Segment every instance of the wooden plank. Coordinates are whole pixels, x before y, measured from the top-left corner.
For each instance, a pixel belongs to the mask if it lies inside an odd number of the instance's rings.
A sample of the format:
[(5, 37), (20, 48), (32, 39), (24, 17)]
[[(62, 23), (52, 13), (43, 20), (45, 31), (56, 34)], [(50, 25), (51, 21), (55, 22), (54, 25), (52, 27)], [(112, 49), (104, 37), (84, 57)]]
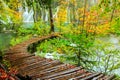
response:
[(46, 69), (44, 70), (39, 72), (39, 73), (33, 76), (37, 78), (50, 75), (55, 74), (59, 72), (61, 72), (69, 69), (71, 68), (67, 65), (63, 64), (59, 65), (58, 64), (56, 68), (53, 67), (55, 66), (51, 67), (53, 69), (49, 69), (49, 67), (47, 71)]
[(40, 74), (43, 73), (51, 72), (51, 70), (55, 70), (54, 71), (60, 67), (63, 67), (67, 65), (65, 64), (59, 64), (61, 65), (56, 65), (52, 67), (39, 71), (34, 74), (38, 74), (36, 75), (32, 74), (29, 76), (36, 77), (38, 76), (38, 78)]
[(7, 57), (7, 61), (8, 59), (11, 63), (12, 62), (23, 57), (25, 57), (29, 56), (29, 54), (21, 53), (19, 54), (15, 54), (17, 55)]
[(20, 63), (22, 62), (19, 62), (29, 58), (30, 57), (36, 56), (33, 54), (31, 55), (25, 56), (19, 59), (17, 59), (14, 61), (12, 61), (12, 65), (16, 65)]
[(103, 78), (104, 74), (100, 74), (99, 76), (93, 78), (92, 80), (99, 80), (102, 76)]
[(102, 73), (92, 73), (92, 74), (80, 80), (90, 80), (97, 76), (101, 74)]
[(110, 75), (110, 76), (105, 79), (107, 80), (111, 80), (116, 76), (114, 75)]
[(46, 67), (47, 67), (52, 64), (52, 65), (55, 64), (60, 64), (62, 62), (57, 61), (53, 61), (47, 62), (48, 61), (37, 64), (39, 65), (35, 65), (33, 66), (28, 68), (22, 69), (20, 71), (21, 74), (28, 73), (26, 74), (33, 73), (36, 71), (38, 71), (44, 69)]
[(43, 77), (40, 79), (47, 79), (58, 76), (65, 74), (71, 73), (81, 69), (81, 67), (76, 67), (72, 69), (71, 69), (61, 72), (48, 76)]
[[(37, 63), (36, 61), (37, 65), (32, 65), (30, 66), (26, 64), (26, 66), (29, 66), (24, 68), (21, 67), (21, 70), (25, 72), (30, 72), (28, 71), (33, 70), (37, 68), (43, 66), (41, 65), (46, 65), (50, 63), (51, 62), (47, 63), (49, 62), (45, 59), (46, 60), (40, 61)], [(33, 62), (33, 64), (34, 64), (34, 63)]]
[(93, 74), (89, 72), (86, 72), (84, 73), (83, 74), (76, 77), (69, 79), (72, 80), (80, 80), (85, 77), (91, 75), (89, 74)]
[(28, 75), (34, 74), (38, 71), (45, 70), (43, 69), (50, 68), (57, 65), (62, 64), (61, 62), (57, 61), (52, 61), (51, 63), (43, 65), (38, 68), (37, 68), (30, 72), (28, 72)]
[[(39, 58), (35, 56), (31, 57), (29, 57), (29, 58), (21, 61), (17, 61), (19, 62), (18, 65), (16, 61), (16, 66), (19, 67), (23, 66), (24, 65), (29, 65), (35, 62), (46, 60), (45, 58)], [(36, 58), (35, 59), (35, 57), (36, 57)]]
[(32, 62), (28, 64), (27, 62), (25, 65), (23, 65), (19, 66), (20, 69), (26, 71), (32, 68), (37, 65), (39, 65), (43, 63), (46, 63), (47, 62), (46, 59), (42, 59), (44, 60), (36, 61)]
[[(52, 80), (70, 80), (75, 77), (79, 75), (84, 74), (86, 71), (83, 69), (81, 67), (81, 70), (77, 71), (67, 74), (59, 76), (57, 76), (49, 79)], [(84, 70), (84, 72), (82, 71)]]

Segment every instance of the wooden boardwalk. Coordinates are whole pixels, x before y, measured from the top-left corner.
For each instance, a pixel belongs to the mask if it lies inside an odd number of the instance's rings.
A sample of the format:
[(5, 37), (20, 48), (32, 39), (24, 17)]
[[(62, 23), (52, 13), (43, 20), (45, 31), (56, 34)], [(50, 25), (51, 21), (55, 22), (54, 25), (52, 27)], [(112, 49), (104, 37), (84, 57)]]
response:
[(5, 56), (4, 58), (9, 61), (10, 61), (10, 62), (13, 68), (14, 67), (18, 69), (18, 73), (22, 75), (22, 76), (26, 76), (27, 75), (31, 77), (32, 79), (33, 80), (112, 80), (114, 76), (112, 75), (105, 75), (101, 73), (91, 72), (88, 71), (81, 67), (77, 67), (69, 64), (65, 64), (57, 60), (54, 60), (42, 58), (29, 53), (27, 50), (28, 50), (28, 46), (32, 44), (38, 43), (39, 41), (39, 43), (44, 40), (47, 39), (53, 38), (58, 36), (58, 34), (54, 34), (56, 33), (52, 34), (51, 34), (47, 36), (36, 38), (32, 38), (29, 40), (16, 45), (17, 46), (12, 47), (7, 51)]

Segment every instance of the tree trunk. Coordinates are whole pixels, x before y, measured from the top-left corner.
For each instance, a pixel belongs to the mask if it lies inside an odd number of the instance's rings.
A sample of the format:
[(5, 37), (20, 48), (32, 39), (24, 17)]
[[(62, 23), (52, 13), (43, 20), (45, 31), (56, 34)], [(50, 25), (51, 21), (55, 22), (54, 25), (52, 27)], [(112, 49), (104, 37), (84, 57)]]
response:
[(85, 0), (84, 3), (84, 8), (83, 19), (83, 28), (85, 24), (85, 18), (86, 10), (87, 0)]
[[(88, 33), (87, 33), (87, 26), (85, 26), (85, 21), (87, 20), (85, 19), (86, 18), (86, 7), (87, 7), (87, 0), (84, 1), (84, 14), (83, 14), (83, 29), (82, 29), (82, 32), (83, 32), (84, 28), (86, 32), (85, 34), (86, 34), (86, 37), (88, 36)], [(86, 28), (86, 29), (85, 28)]]
[(69, 4), (70, 6), (70, 1), (69, 0), (65, 0), (68, 2), (68, 6), (66, 7), (67, 11), (67, 16), (66, 14), (67, 18), (67, 23), (70, 23), (70, 8)]
[(72, 23), (74, 27), (76, 22), (75, 16), (76, 14), (75, 15), (76, 11), (75, 9), (76, 5), (75, 7), (76, 0), (75, 3), (73, 0), (72, 4), (73, 2), (72, 9)]
[(41, 19), (44, 23), (45, 21), (46, 13), (45, 8), (42, 8), (42, 10), (41, 15), (42, 13)]
[(35, 10), (33, 15), (34, 23), (36, 23), (36, 12)]
[(53, 32), (54, 32), (54, 27), (53, 20), (52, 9), (50, 4), (49, 6), (49, 10), (50, 22), (51, 30), (50, 28), (50, 33)]
[(114, 15), (114, 14), (116, 7), (116, 0), (115, 0), (114, 5), (114, 7), (111, 14), (110, 22), (112, 22)]
[(33, 4), (32, 5), (34, 13), (33, 15), (34, 23), (36, 22), (36, 11), (34, 3), (34, 0), (33, 0)]

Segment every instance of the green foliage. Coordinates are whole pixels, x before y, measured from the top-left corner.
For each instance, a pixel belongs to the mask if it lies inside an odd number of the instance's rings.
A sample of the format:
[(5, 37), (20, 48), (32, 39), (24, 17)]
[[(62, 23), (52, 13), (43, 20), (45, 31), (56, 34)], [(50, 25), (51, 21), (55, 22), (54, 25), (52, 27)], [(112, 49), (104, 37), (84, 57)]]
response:
[[(27, 4), (28, 7), (31, 7), (39, 5), (37, 4), (38, 2), (40, 6), (46, 8), (50, 5), (51, 5), (53, 0), (37, 0), (39, 1), (35, 0), (31, 0), (33, 1), (27, 0), (25, 0)], [(24, 2), (23, 4), (25, 5)]]
[(115, 48), (114, 44), (110, 43), (111, 42), (106, 42), (102, 40), (98, 39), (96, 39), (94, 45), (94, 47), (90, 48), (90, 49), (92, 53), (93, 55), (94, 53), (94, 57), (90, 59), (92, 59), (97, 62), (95, 63), (97, 64), (91, 66), (94, 67), (93, 70), (101, 72), (109, 73), (109, 74), (114, 72), (114, 70), (119, 69), (119, 63), (120, 65), (119, 57), (120, 59), (119, 54), (120, 50), (115, 49)]
[[(63, 62), (65, 63), (69, 63), (73, 64), (80, 65), (90, 70), (93, 70), (101, 72), (110, 73), (119, 68), (120, 63), (119, 60), (120, 57), (118, 56), (119, 54), (119, 50), (113, 49), (112, 51), (110, 48), (114, 47), (111, 43), (102, 41), (101, 40), (97, 40), (96, 38), (96, 41), (93, 36), (92, 38), (91, 36), (86, 38), (86, 35), (84, 34), (74, 35), (76, 34), (64, 34), (64, 39), (63, 37), (61, 38), (53, 39), (47, 40), (41, 43), (37, 48), (38, 51), (37, 54), (43, 57), (45, 57), (46, 53), (52, 53), (56, 52), (55, 53), (54, 59), (58, 59)], [(72, 43), (76, 44), (75, 46), (71, 46)], [(61, 56), (57, 55), (59, 54), (62, 54)], [(60, 56), (59, 57), (59, 58), (56, 57)], [(94, 43), (94, 39), (95, 41)], [(58, 54), (56, 54), (57, 52)]]
[(31, 36), (32, 35), (26, 35), (28, 36), (23, 36), (25, 37), (21, 36), (13, 38), (10, 42), (10, 45), (13, 46), (22, 42), (29, 39)]
[(34, 35), (32, 36), (36, 35), (40, 35), (38, 36), (49, 34), (50, 27), (48, 27), (50, 26), (42, 22), (37, 22), (35, 23), (34, 23), (32, 27), (28, 28), (27, 29), (24, 25), (20, 27), (17, 34), (19, 35), (17, 36), (21, 35), (19, 36), (23, 35), (21, 36), (28, 35)]
[[(42, 43), (40, 44), (41, 45), (36, 48), (38, 49), (36, 50), (41, 51), (45, 53), (50, 52), (54, 52), (55, 51), (59, 53), (64, 53), (65, 51), (65, 50), (69, 44), (70, 42), (66, 40), (57, 38), (58, 39), (54, 39), (46, 40)], [(69, 48), (68, 47), (68, 49), (69, 49)]]
[(101, 0), (101, 3), (99, 5), (100, 9), (102, 7), (104, 9), (105, 13), (108, 12), (112, 11), (115, 7), (116, 9), (120, 7), (119, 3), (120, 5), (120, 1), (116, 0)]
[(39, 2), (42, 7), (49, 7), (51, 4), (52, 0), (40, 0)]
[(87, 36), (86, 38), (86, 34), (82, 33), (84, 34), (80, 34), (74, 35), (76, 34), (72, 35), (74, 34), (70, 35), (72, 34), (67, 34), (67, 37), (65, 34), (66, 39), (69, 35), (69, 38), (72, 42), (73, 43), (77, 44), (76, 48), (75, 46), (75, 51), (74, 51), (76, 55), (77, 61), (76, 61), (78, 66), (85, 64), (85, 66), (88, 64), (90, 64), (94, 62), (94, 61), (87, 60), (88, 55), (89, 56), (90, 56), (94, 55), (92, 54), (91, 53), (88, 49), (92, 46), (94, 41), (94, 37), (92, 36)]
[(86, 34), (84, 33), (80, 34), (64, 34), (65, 38), (69, 38), (71, 42), (72, 41), (74, 43), (79, 45), (83, 47), (86, 46), (84, 47), (88, 48), (93, 44), (94, 40), (94, 36), (91, 35), (86, 37)]
[(119, 75), (115, 75), (115, 78), (112, 80), (120, 80), (120, 76)]
[(110, 32), (114, 34), (120, 35), (120, 17), (119, 17), (115, 19), (112, 23), (111, 27)]
[[(64, 54), (60, 56), (60, 59), (61, 61), (73, 64), (81, 65), (85, 64), (83, 63), (89, 64), (87, 63), (92, 64), (96, 61), (92, 61), (85, 59), (89, 56), (92, 56), (91, 51), (90, 53), (88, 49), (87, 51), (88, 48), (92, 46), (93, 42), (94, 41), (92, 37), (89, 37), (85, 38), (87, 37), (83, 34), (76, 35), (74, 34), (66, 34), (62, 35), (64, 36), (63, 38), (59, 38), (50, 40), (46, 40), (37, 47), (38, 52), (39, 50), (38, 55), (39, 53), (42, 54), (39, 52), (43, 52), (45, 55), (45, 53), (49, 53), (50, 51), (50, 53), (55, 51), (56, 52), (59, 54)], [(79, 55), (81, 56), (80, 58), (78, 57)], [(77, 63), (80, 62), (80, 64)], [(84, 41), (83, 39), (84, 37)], [(80, 52), (80, 54), (78, 53)]]
[(5, 27), (7, 31), (8, 30), (13, 30), (15, 33), (20, 26), (22, 21), (21, 14), (15, 9), (17, 8), (18, 10), (18, 6), (16, 5), (18, 5), (17, 0), (9, 0), (11, 1), (7, 0), (9, 1), (3, 0), (1, 0), (0, 3), (0, 31), (2, 31)]

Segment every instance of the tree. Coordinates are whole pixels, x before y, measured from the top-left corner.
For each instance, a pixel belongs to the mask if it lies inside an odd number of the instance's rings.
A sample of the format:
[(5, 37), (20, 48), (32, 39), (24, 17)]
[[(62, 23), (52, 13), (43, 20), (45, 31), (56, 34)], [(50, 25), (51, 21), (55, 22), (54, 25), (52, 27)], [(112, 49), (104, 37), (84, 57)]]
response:
[[(2, 31), (2, 28), (11, 29), (15, 31), (16, 30), (17, 32), (18, 29), (19, 24), (20, 26), (21, 20), (21, 15), (18, 11), (18, 8), (20, 4), (19, 4), (18, 0), (9, 0), (11, 1), (3, 0), (5, 1), (1, 0), (0, 1), (0, 18), (1, 28), (0, 28)], [(7, 26), (8, 25), (10, 26)]]
[(101, 0), (100, 4), (99, 5), (100, 8), (102, 8), (105, 15), (110, 12), (111, 13), (110, 16), (110, 22), (112, 22), (112, 21), (115, 16), (115, 11), (119, 11), (120, 5), (120, 1), (118, 0)]
[[(50, 32), (54, 32), (54, 25), (53, 20), (52, 7), (53, 0), (25, 0), (26, 4), (27, 2), (27, 6), (33, 8), (34, 12), (33, 18), (34, 16), (34, 22), (36, 22), (36, 16), (35, 18), (36, 13), (36, 9), (39, 7), (37, 7), (39, 3), (39, 6), (43, 9), (48, 9), (49, 11), (50, 25), (51, 27)], [(23, 1), (24, 1), (24, 0), (23, 0)]]
[(52, 8), (51, 4), (52, 5), (53, 0), (39, 0), (39, 3), (42, 8), (45, 8), (49, 9), (49, 13), (50, 21), (50, 25), (51, 27), (50, 32), (54, 32), (54, 24), (53, 19)]

